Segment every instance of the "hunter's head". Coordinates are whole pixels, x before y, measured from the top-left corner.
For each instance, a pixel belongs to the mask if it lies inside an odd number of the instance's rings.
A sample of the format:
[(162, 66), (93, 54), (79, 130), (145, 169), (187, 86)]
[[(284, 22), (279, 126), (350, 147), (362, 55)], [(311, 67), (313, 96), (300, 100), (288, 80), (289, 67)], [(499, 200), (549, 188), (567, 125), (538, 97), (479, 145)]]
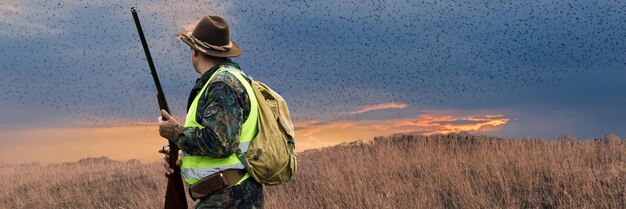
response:
[(243, 50), (235, 42), (230, 40), (230, 35), (228, 23), (222, 16), (204, 16), (196, 26), (193, 31), (185, 31), (177, 33), (177, 38), (181, 40), (191, 47), (191, 52), (192, 64), (197, 72), (201, 73), (217, 63), (226, 59), (239, 56)]

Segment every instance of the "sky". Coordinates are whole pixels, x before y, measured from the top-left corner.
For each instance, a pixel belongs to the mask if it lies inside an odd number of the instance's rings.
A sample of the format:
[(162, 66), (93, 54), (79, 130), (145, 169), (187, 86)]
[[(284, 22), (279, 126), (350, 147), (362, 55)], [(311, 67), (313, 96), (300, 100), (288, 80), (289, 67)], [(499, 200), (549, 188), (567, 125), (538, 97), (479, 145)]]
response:
[(233, 1), (35, 1), (4, 0), (0, 4), (0, 143), (0, 163), (47, 162), (74, 161), (87, 156), (108, 156), (117, 160), (139, 159), (147, 163), (160, 158), (156, 152), (166, 141), (158, 136), (156, 119), (159, 115), (154, 88), (145, 56), (129, 9), (136, 6), (163, 87), (174, 116), (183, 122), (188, 94), (198, 75), (191, 66), (189, 47), (174, 37), (175, 32), (191, 30), (204, 15), (222, 15), (229, 21), (232, 39), (244, 49), (243, 54), (235, 59), (246, 73), (273, 88), (287, 100), (296, 129), (296, 144), (299, 151), (355, 140), (364, 140), (396, 133), (431, 134), (465, 131), (471, 133), (513, 138), (538, 138), (555, 139), (564, 134), (581, 139), (588, 139), (611, 133), (626, 137), (626, 26), (626, 1), (559, 1), (541, 0), (521, 1), (447, 0), (401, 1), (397, 0)]

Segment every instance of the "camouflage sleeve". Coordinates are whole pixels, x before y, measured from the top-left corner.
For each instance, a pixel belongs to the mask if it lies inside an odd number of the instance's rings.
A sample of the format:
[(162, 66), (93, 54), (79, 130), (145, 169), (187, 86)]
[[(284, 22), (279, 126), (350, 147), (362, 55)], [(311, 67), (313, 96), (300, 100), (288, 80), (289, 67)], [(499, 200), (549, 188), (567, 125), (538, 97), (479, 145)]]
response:
[(179, 137), (178, 142), (179, 147), (189, 155), (204, 156), (219, 158), (227, 157), (234, 153), (238, 147), (241, 128), (244, 122), (244, 103), (248, 100), (245, 89), (239, 82), (236, 77), (229, 73), (220, 73), (212, 80), (198, 105), (196, 120), (198, 120), (201, 112), (201, 125), (206, 128), (188, 127), (184, 128), (182, 133)]

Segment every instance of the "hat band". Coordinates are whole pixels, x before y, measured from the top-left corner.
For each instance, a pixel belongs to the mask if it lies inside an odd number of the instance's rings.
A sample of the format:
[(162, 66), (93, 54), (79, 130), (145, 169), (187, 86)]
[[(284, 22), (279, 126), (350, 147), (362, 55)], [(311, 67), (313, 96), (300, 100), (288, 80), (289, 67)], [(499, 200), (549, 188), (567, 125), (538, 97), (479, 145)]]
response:
[(184, 34), (182, 34), (178, 36), (178, 39), (180, 39), (180, 36), (184, 35), (185, 36), (191, 41), (194, 46), (199, 49), (203, 52), (206, 52), (206, 48), (209, 48), (214, 50), (223, 51), (227, 51), (231, 49), (232, 47), (232, 42), (229, 41), (229, 44), (221, 46), (212, 45), (202, 41), (193, 36), (191, 31)]

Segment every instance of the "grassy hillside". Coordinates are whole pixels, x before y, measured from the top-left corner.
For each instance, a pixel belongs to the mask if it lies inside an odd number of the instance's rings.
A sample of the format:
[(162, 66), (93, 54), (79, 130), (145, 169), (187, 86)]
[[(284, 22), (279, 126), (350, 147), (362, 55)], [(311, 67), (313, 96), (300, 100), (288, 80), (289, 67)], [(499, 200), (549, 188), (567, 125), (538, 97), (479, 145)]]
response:
[[(370, 142), (354, 142), (317, 150), (309, 150), (298, 154), (299, 170), (295, 179), (284, 186), (265, 187), (266, 208), (626, 208), (626, 140), (611, 135), (595, 140), (579, 141), (565, 138), (553, 141), (537, 139), (514, 140), (480, 136), (458, 135), (437, 135), (428, 137), (407, 135), (394, 136), (377, 138)], [(105, 158), (89, 158), (78, 162), (46, 165), (30, 164), (0, 166), (0, 208), (160, 208), (165, 187), (165, 178), (160, 175), (158, 164), (141, 164), (136, 161), (122, 162), (112, 161)]]

